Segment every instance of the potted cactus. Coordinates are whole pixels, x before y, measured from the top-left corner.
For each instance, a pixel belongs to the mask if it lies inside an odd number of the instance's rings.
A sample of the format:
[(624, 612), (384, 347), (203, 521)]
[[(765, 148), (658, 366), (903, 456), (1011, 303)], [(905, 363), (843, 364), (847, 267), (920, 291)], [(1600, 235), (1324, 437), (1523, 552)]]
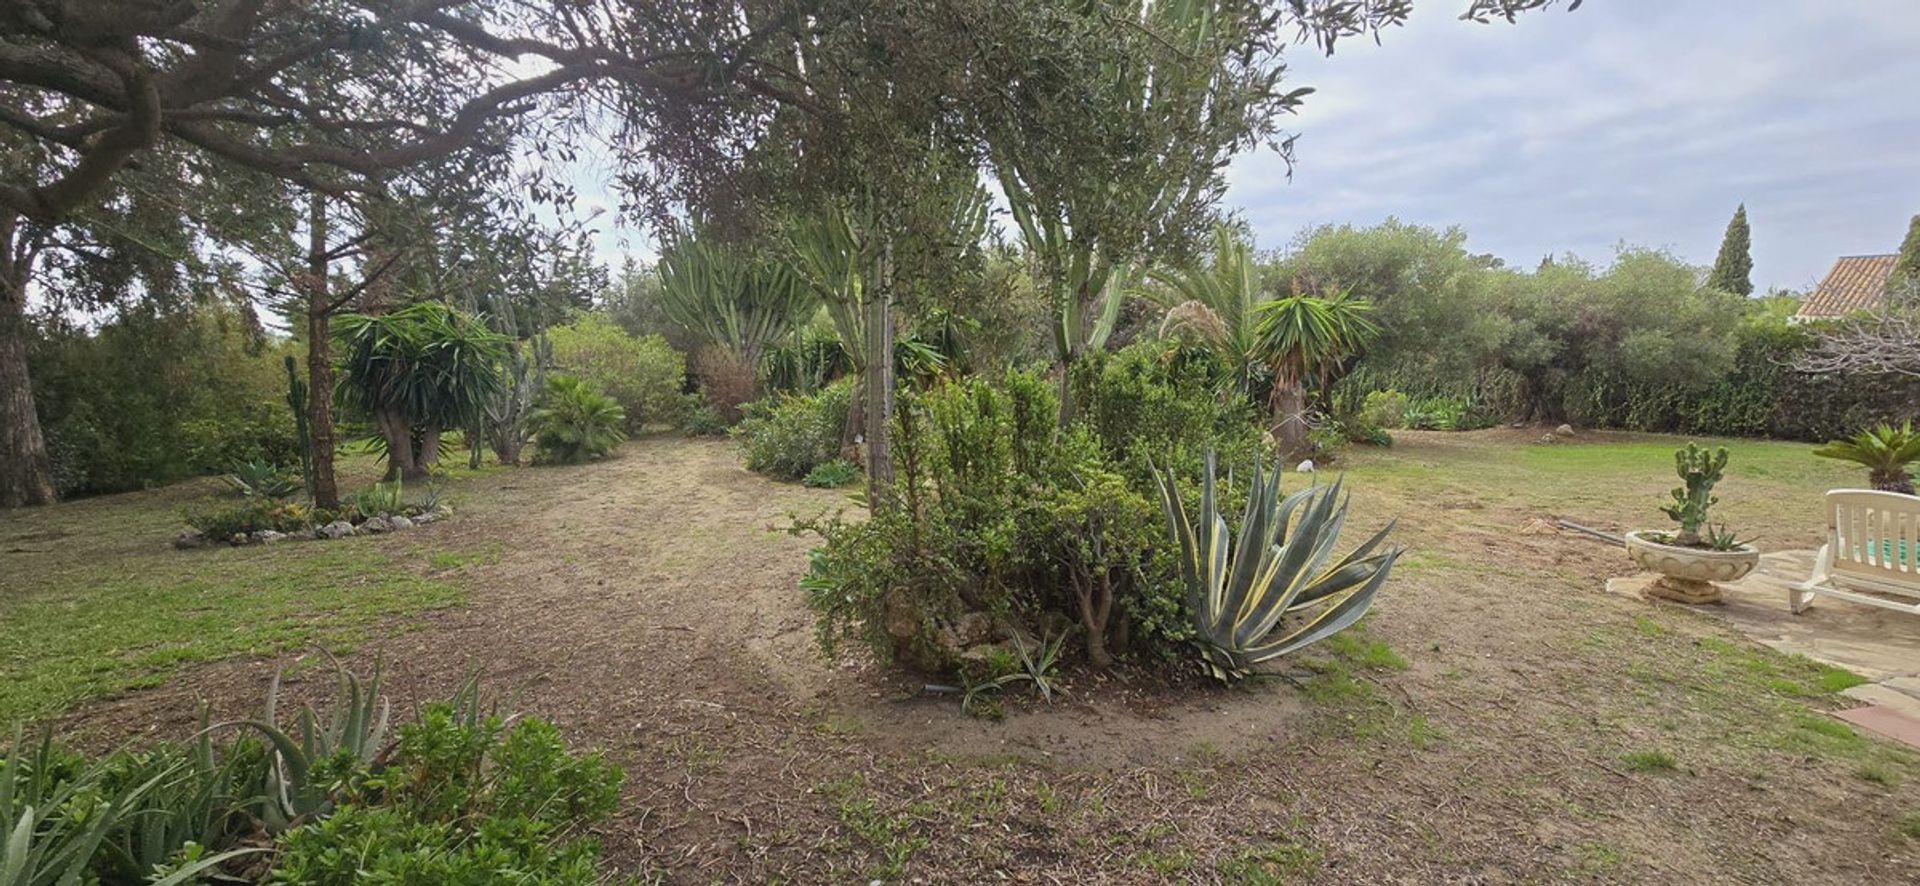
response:
[(1747, 575), (1758, 564), (1759, 550), (1751, 544), (1740, 539), (1723, 525), (1710, 524), (1710, 508), (1719, 501), (1711, 492), (1722, 477), (1729, 455), (1724, 447), (1710, 452), (1692, 443), (1676, 452), (1676, 471), (1684, 484), (1672, 491), (1674, 502), (1660, 509), (1679, 524), (1678, 532), (1644, 530), (1626, 534), (1626, 547), (1629, 557), (1644, 569), (1662, 575), (1648, 590), (1648, 594), (1688, 604), (1718, 603), (1722, 595), (1713, 582), (1735, 581)]

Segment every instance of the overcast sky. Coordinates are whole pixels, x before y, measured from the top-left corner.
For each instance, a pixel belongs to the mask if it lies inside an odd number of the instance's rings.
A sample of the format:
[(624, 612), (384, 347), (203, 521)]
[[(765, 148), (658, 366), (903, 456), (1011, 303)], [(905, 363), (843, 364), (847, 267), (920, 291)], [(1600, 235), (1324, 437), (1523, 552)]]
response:
[(1838, 255), (1894, 251), (1920, 204), (1920, 0), (1590, 0), (1578, 10), (1530, 13), (1515, 24), (1477, 25), (1455, 19), (1466, 0), (1421, 0), (1408, 26), (1386, 32), (1380, 41), (1343, 44), (1332, 58), (1297, 50), (1289, 63), (1291, 81), (1318, 89), (1289, 126), (1300, 134), (1292, 182), (1271, 152), (1241, 157), (1232, 167), (1229, 200), (1253, 225), (1262, 247), (1282, 246), (1302, 227), (1323, 223), (1373, 224), (1388, 216), (1435, 226), (1458, 224), (1469, 233), (1469, 248), (1530, 267), (1544, 254), (1569, 252), (1604, 262), (1619, 242), (1666, 247), (1696, 264), (1710, 264), (1734, 207), (1744, 201), (1752, 224), (1755, 287), (1809, 288)]
[[(1287, 126), (1299, 135), (1293, 179), (1272, 151), (1245, 155), (1232, 164), (1228, 204), (1253, 224), (1261, 248), (1283, 247), (1304, 227), (1325, 223), (1375, 224), (1389, 216), (1432, 226), (1462, 225), (1470, 248), (1530, 268), (1542, 255), (1571, 252), (1604, 264), (1619, 243), (1665, 247), (1695, 264), (1710, 265), (1735, 205), (1745, 202), (1752, 223), (1755, 288), (1811, 289), (1837, 255), (1893, 252), (1920, 203), (1920, 0), (1590, 0), (1574, 13), (1556, 9), (1527, 14), (1516, 24), (1478, 25), (1456, 19), (1468, 0), (1418, 0), (1411, 22), (1372, 41), (1346, 42), (1331, 59), (1303, 46), (1290, 51), (1289, 83), (1318, 89)], [(612, 222), (614, 202), (596, 182), (582, 182), (582, 209), (605, 208), (597, 223), (602, 258), (617, 267), (622, 253), (651, 258), (647, 237)]]

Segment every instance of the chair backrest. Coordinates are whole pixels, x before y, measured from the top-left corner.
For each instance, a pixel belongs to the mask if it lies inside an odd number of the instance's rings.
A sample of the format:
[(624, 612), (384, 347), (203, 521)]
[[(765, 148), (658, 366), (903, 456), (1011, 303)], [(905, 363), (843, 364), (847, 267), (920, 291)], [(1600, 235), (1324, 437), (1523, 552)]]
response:
[(1828, 542), (1832, 555), (1832, 566), (1836, 573), (1882, 582), (1901, 584), (1920, 584), (1920, 497), (1874, 490), (1840, 489), (1827, 492), (1825, 498), (1828, 521)]

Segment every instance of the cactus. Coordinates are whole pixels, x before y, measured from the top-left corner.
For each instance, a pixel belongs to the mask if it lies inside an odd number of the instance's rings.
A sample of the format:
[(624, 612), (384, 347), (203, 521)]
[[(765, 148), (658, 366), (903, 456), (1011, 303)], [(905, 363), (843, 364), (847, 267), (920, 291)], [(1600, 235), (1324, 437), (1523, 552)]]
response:
[(1673, 543), (1682, 546), (1698, 546), (1702, 544), (1700, 529), (1708, 523), (1710, 508), (1719, 501), (1712, 494), (1713, 487), (1722, 479), (1729, 452), (1723, 447), (1711, 452), (1690, 442), (1686, 448), (1675, 453), (1676, 470), (1684, 485), (1671, 491), (1675, 504), (1662, 507), (1662, 511), (1680, 524), (1680, 531), (1673, 537)]
[(528, 343), (530, 354), (516, 344), (501, 368), (504, 383), (487, 408), (486, 433), (498, 459), (503, 464), (516, 465), (520, 463), (521, 452), (530, 437), (529, 417), (545, 386), (546, 367), (552, 363), (552, 348), (545, 336), (537, 336)]
[(284, 364), (288, 379), (288, 391), (286, 399), (293, 413), (299, 447), (303, 485), (309, 496), (314, 494), (312, 437), (310, 433), (308, 409), (309, 401), (309, 386), (297, 371), (297, 364), (293, 356), (289, 355), (284, 358)]

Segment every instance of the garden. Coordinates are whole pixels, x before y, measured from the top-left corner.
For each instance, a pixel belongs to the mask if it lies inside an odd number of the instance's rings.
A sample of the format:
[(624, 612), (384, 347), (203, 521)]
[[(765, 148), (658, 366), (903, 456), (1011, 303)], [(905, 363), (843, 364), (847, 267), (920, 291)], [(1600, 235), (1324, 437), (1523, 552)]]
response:
[[(36, 96), (0, 114), (0, 164), (27, 185), (0, 190), (0, 284), (0, 682), (0, 884), (809, 883), (1908, 882), (1920, 865), (1920, 709), (1920, 506), (1910, 472), (1920, 457), (1920, 216), (1876, 306), (1829, 322), (1790, 323), (1803, 293), (1754, 294), (1744, 208), (1711, 269), (1649, 247), (1518, 268), (1467, 251), (1465, 232), (1404, 223), (1311, 227), (1264, 251), (1221, 199), (1226, 161), (1279, 139), (1274, 124), (1311, 90), (1284, 90), (1281, 50), (1377, 34), (1406, 13), (1368, 3), (1119, 5), (953, 2), (820, 8), (587, 3), (518, 13), (488, 2), (376, 11), (299, 2), (301, 27), (282, 32), (246, 4), (98, 20), (32, 0), (33, 15), (0, 14), (0, 38), (88, 76), (0, 68)], [(611, 269), (596, 259), (564, 169), (588, 155), (612, 164), (658, 254)], [(1468, 17), (1507, 21), (1551, 2), (1478, 0)], [(1891, 663), (1848, 646), (1861, 631), (1891, 651)]]

